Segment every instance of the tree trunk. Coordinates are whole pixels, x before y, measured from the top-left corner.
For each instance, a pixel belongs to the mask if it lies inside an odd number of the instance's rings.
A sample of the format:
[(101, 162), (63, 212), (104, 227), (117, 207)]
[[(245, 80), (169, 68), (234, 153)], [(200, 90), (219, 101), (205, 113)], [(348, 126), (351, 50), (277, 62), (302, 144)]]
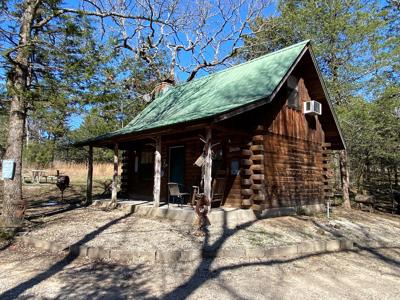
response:
[(154, 207), (159, 207), (160, 203), (160, 199), (161, 181), (161, 138), (160, 136), (156, 138), (155, 149), (154, 170), (154, 178), (153, 195)]
[[(4, 159), (15, 161), (15, 171), (13, 179), (4, 179), (4, 193), (2, 217), (3, 226), (12, 230), (21, 226), (23, 221), (26, 207), (26, 203), (22, 198), (22, 157), (23, 141), (25, 121), (25, 102), (22, 95), (14, 95), (12, 98), (9, 120), (9, 128), (8, 132), (6, 153)], [(24, 84), (23, 75), (21, 74), (16, 75), (14, 87), (21, 88)]]
[(350, 199), (349, 194), (349, 172), (347, 160), (347, 154), (346, 150), (341, 150), (340, 153), (339, 158), (340, 170), (342, 186), (343, 196), (343, 207), (347, 209), (351, 209)]
[(207, 128), (206, 141), (205, 150), (206, 154), (204, 170), (204, 194), (206, 198), (206, 201), (211, 204), (211, 196), (212, 190), (211, 192), (212, 186), (211, 187), (212, 181), (212, 153), (211, 144), (212, 134), (212, 130), (211, 128)]
[(29, 67), (29, 58), (31, 54), (31, 50), (27, 47), (31, 38), (31, 25), (33, 21), (38, 3), (36, 1), (26, 0), (21, 21), (17, 54), (14, 59), (10, 59), (12, 66), (8, 74), (7, 83), (7, 92), (11, 99), (11, 105), (10, 110), (6, 152), (4, 158), (15, 162), (15, 174), (13, 179), (6, 179), (4, 182), (4, 193), (2, 217), (3, 226), (10, 230), (14, 230), (22, 225), (26, 208), (26, 203), (22, 198), (22, 180), (21, 176), (22, 170), (22, 156), (24, 132), (26, 117), (26, 100), (28, 89)]

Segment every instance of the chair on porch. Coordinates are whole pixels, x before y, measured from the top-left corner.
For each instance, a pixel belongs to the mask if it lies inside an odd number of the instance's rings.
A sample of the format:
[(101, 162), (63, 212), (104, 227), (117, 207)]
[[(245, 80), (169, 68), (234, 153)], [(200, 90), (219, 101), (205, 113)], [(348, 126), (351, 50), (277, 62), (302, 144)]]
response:
[[(221, 205), (224, 199), (225, 190), (226, 180), (225, 178), (214, 178), (212, 182), (211, 199), (211, 205), (215, 203), (219, 203)], [(196, 206), (197, 194), (200, 194), (200, 188), (197, 186), (193, 186), (192, 200), (191, 201), (192, 206)]]
[(225, 186), (226, 182), (225, 178), (214, 178), (213, 182), (212, 183), (212, 187), (211, 204), (215, 203), (219, 203), (221, 205), (224, 199), (225, 190)]
[[(178, 183), (170, 182), (168, 184), (169, 193), (168, 202), (168, 208), (169, 206), (169, 197), (174, 197), (178, 199), (179, 199), (181, 206), (183, 205), (184, 201), (184, 197), (189, 196), (190, 196), (190, 194), (185, 192), (181, 192), (180, 186)], [(178, 205), (179, 207), (179, 202)]]

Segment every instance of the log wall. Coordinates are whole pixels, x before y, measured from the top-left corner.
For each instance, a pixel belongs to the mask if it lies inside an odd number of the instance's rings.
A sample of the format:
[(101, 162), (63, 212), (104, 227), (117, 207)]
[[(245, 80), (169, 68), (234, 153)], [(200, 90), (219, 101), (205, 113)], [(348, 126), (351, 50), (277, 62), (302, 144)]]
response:
[(133, 174), (134, 165), (133, 167), (134, 159), (134, 155), (133, 151), (127, 150), (126, 150), (122, 152), (121, 171), (121, 184), (120, 193), (122, 197), (128, 197), (129, 185), (130, 184), (129, 180), (132, 175), (131, 176), (130, 171), (131, 169)]
[(281, 136), (273, 134), (269, 134), (265, 136), (264, 144), (265, 150), (265, 159), (264, 164), (265, 168), (266, 192), (266, 199), (265, 203), (267, 208), (289, 207), (322, 203), (324, 199), (323, 190), (323, 155), (323, 150), (320, 144), (310, 142), (294, 138)]
[(267, 129), (263, 136), (264, 156), (264, 173), (266, 192), (264, 208), (297, 207), (304, 205), (321, 204), (325, 202), (325, 196), (324, 192), (328, 192), (328, 184), (323, 175), (328, 171), (326, 155), (325, 135), (318, 116), (305, 115), (302, 110), (304, 102), (310, 100), (308, 88), (304, 79), (300, 77), (298, 85), (300, 104), (300, 109), (290, 108), (287, 103), (287, 98), (284, 93), (280, 93), (276, 101), (272, 103), (270, 112), (266, 125)]
[[(329, 144), (325, 143), (325, 134), (320, 121), (321, 117), (305, 115), (302, 110), (304, 102), (310, 100), (310, 96), (308, 82), (299, 75), (299, 69), (293, 73), (299, 77), (298, 90), (301, 104), (299, 109), (289, 107), (287, 103), (287, 93), (284, 87), (278, 94), (272, 103), (230, 119), (219, 123), (219, 128), (213, 129), (213, 143), (220, 143), (219, 147), (223, 152), (223, 162), (217, 175), (226, 177), (226, 184), (224, 206), (248, 208), (259, 211), (269, 208), (290, 207), (325, 203), (331, 195)], [(162, 163), (161, 192), (161, 199), (165, 200), (168, 193), (167, 184), (169, 180), (169, 148), (175, 146), (184, 146), (185, 152), (185, 184), (190, 190), (193, 185), (199, 185), (201, 178), (201, 169), (193, 164), (202, 152), (203, 144), (197, 135), (206, 133), (202, 130), (182, 134), (176, 134), (162, 137), (161, 159)], [(140, 169), (138, 174), (133, 173), (134, 151), (126, 151), (123, 159), (122, 190), (128, 194), (152, 194), (152, 181), (148, 186), (140, 179)], [(230, 168), (232, 161), (239, 161), (240, 174), (232, 174)], [(328, 108), (323, 105), (323, 111)]]

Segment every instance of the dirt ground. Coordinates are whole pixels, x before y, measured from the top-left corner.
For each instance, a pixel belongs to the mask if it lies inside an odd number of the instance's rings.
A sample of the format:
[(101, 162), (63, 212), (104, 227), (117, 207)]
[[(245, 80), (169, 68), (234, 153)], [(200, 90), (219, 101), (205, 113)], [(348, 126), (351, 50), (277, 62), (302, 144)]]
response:
[(400, 217), (379, 213), (374, 214), (366, 212), (356, 211), (349, 213), (344, 210), (336, 209), (331, 219), (327, 219), (325, 215), (311, 216), (292, 216), (259, 220), (234, 230), (215, 225), (208, 228), (208, 235), (204, 237), (197, 237), (192, 234), (194, 230), (193, 226), (161, 219), (148, 219), (126, 214), (121, 210), (106, 211), (93, 207), (79, 208), (69, 211), (45, 217), (34, 218), (30, 222), (30, 227), (27, 236), (62, 243), (66, 245), (79, 244), (85, 239), (85, 246), (95, 246), (110, 249), (128, 250), (165, 249), (173, 250), (184, 249), (200, 249), (206, 242), (209, 247), (229, 248), (247, 247), (261, 247), (268, 248), (295, 244), (302, 242), (340, 238), (347, 238), (359, 243), (374, 242), (380, 245), (392, 244), (397, 243), (400, 247), (400, 242), (397, 238), (400, 234)]
[[(375, 248), (361, 248), (350, 251), (278, 258), (273, 260), (217, 259), (205, 259), (190, 263), (173, 265), (152, 264), (135, 261), (125, 264), (109, 260), (91, 261), (71, 255), (49, 253), (26, 247), (17, 242), (10, 245), (0, 243), (0, 299), (203, 299), (400, 299), (400, 217), (386, 214), (354, 211), (350, 213), (336, 208), (330, 220), (322, 215), (310, 217), (305, 216), (285, 217), (261, 220), (234, 230), (210, 226), (207, 239), (192, 236), (190, 226), (159, 220), (138, 218), (118, 210), (107, 212), (93, 208), (77, 208), (67, 211), (62, 211), (68, 204), (59, 204), (55, 187), (46, 191), (44, 186), (32, 187), (31, 206), (28, 211), (30, 218), (27, 236), (69, 243), (85, 240), (85, 245), (100, 245), (106, 248), (162, 248), (166, 249), (202, 247), (208, 245), (222, 248), (226, 247), (257, 246), (268, 247), (296, 243), (309, 240), (320, 240), (344, 237), (360, 243), (374, 241), (379, 246)], [(70, 193), (70, 199), (83, 192), (78, 188)], [(48, 216), (42, 215), (50, 212), (56, 212)], [(33, 201), (40, 198), (44, 200), (38, 202)]]
[(15, 244), (0, 252), (0, 299), (184, 299), (400, 299), (400, 248), (380, 249), (364, 251), (360, 250), (327, 254), (310, 255), (272, 260), (204, 259), (195, 263), (174, 265), (146, 264), (135, 263), (124, 265), (109, 261), (95, 261), (41, 252)]

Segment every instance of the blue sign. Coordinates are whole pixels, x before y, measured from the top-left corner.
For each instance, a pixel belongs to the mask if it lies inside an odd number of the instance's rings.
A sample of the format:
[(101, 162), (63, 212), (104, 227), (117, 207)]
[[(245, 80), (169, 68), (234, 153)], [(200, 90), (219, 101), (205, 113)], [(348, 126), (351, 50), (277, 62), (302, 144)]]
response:
[(12, 160), (3, 160), (2, 163), (2, 178), (5, 179), (13, 179), (15, 171), (15, 162)]

